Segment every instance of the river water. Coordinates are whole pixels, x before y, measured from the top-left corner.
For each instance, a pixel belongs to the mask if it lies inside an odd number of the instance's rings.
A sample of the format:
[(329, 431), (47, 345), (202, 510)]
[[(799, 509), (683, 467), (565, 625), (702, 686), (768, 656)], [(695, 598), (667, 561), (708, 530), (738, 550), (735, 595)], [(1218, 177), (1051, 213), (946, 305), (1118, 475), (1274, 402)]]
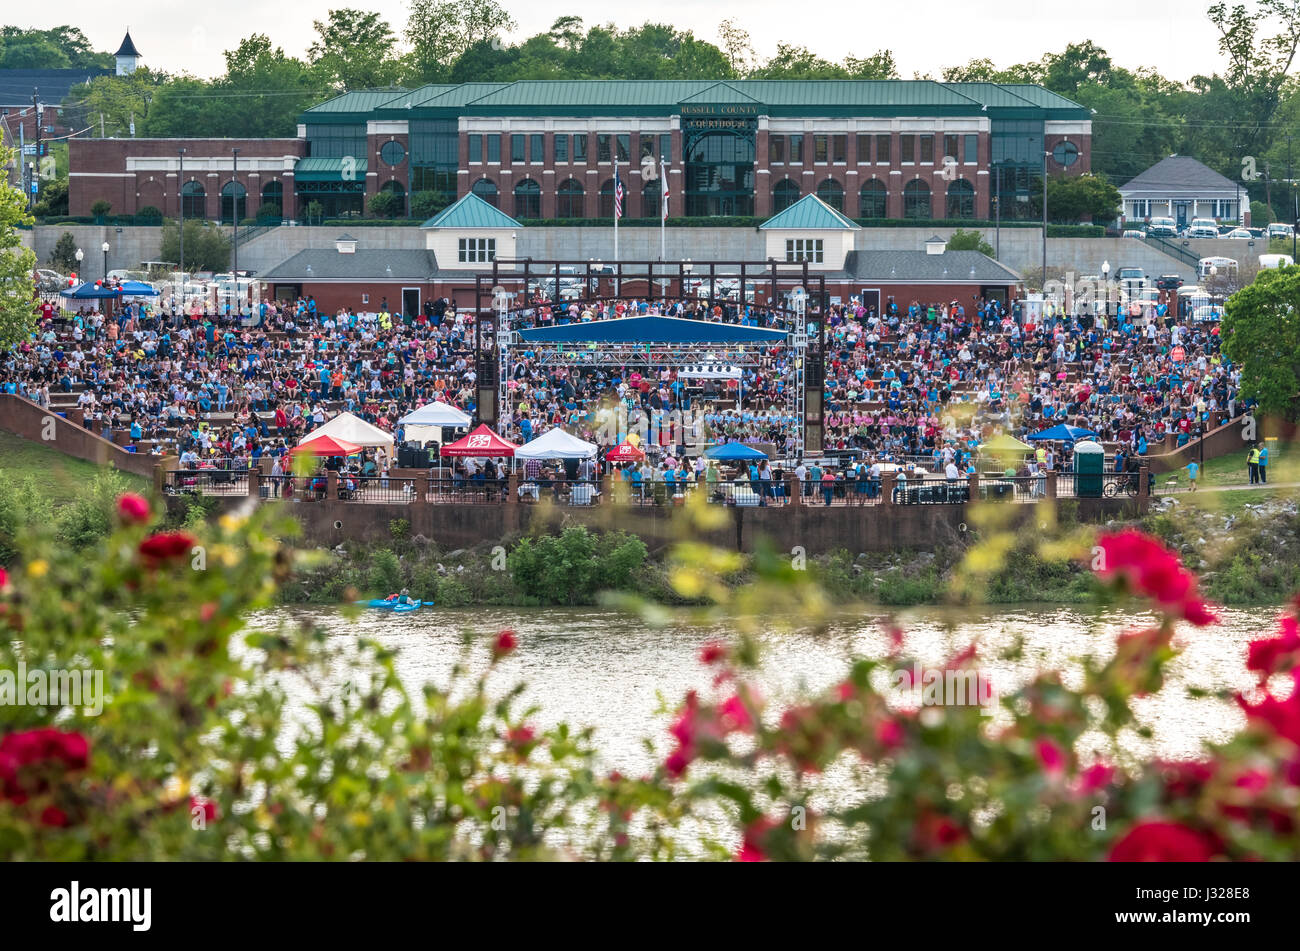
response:
[[(312, 619), (343, 647), (365, 635), (398, 650), (397, 672), (415, 694), (425, 681), (445, 685), (452, 666), (463, 657), (462, 638), (466, 630), (487, 637), (508, 626), (518, 633), (520, 648), (494, 671), (488, 687), (495, 692), (525, 682), (524, 703), (542, 708), (533, 722), (542, 728), (560, 722), (596, 728), (595, 740), (603, 766), (629, 773), (645, 772), (656, 761), (642, 743), (647, 737), (666, 750), (669, 716), (661, 711), (661, 697), (674, 707), (692, 687), (707, 695), (712, 674), (697, 659), (701, 644), (730, 634), (722, 627), (652, 626), (641, 619), (606, 609), (427, 609), (401, 615), (365, 608), (353, 619), (334, 608), (285, 608), (254, 615), (251, 626), (266, 629), (284, 621)], [(1062, 669), (1075, 687), (1081, 679), (1075, 657), (1110, 655), (1118, 632), (1152, 622), (1152, 615), (1052, 605), (1020, 605), (977, 610), (913, 609), (894, 616), (905, 632), (906, 653), (926, 665), (937, 664), (973, 642), (998, 693), (1005, 693), (1040, 669)], [(1247, 642), (1273, 631), (1275, 611), (1224, 609), (1220, 625), (1206, 629), (1180, 628), (1174, 642), (1184, 651), (1168, 668), (1165, 687), (1157, 694), (1134, 702), (1140, 718), (1155, 731), (1150, 742), (1129, 734), (1121, 742), (1132, 754), (1180, 758), (1196, 757), (1204, 740), (1225, 740), (1245, 722), (1237, 705), (1220, 697), (1189, 697), (1189, 687), (1212, 691), (1249, 688), (1254, 680), (1243, 667)], [(887, 645), (882, 614), (858, 614), (839, 618), (823, 631), (785, 630), (762, 635), (763, 663), (756, 678), (773, 711), (807, 691), (838, 683), (853, 657), (884, 657)], [(1020, 638), (1024, 654), (1014, 662), (988, 660)], [(474, 655), (483, 664), (485, 649)]]

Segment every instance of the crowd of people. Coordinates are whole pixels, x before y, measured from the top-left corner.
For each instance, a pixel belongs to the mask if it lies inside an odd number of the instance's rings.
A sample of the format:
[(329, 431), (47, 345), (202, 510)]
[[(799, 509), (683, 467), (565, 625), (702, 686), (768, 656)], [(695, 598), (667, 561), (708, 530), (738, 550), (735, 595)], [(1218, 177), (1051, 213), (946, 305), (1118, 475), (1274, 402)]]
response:
[[(474, 317), (438, 300), (416, 315), (346, 309), (327, 314), (306, 296), (293, 302), (261, 301), (245, 316), (183, 310), (173, 301), (131, 305), (109, 316), (88, 305), (73, 314), (46, 314), (34, 336), (0, 357), (0, 388), (47, 406), (74, 398), (88, 428), (104, 436), (124, 431), (138, 451), (251, 462), (285, 453), (307, 432), (344, 410), (402, 438), (401, 416), (435, 400), (475, 413)], [(1079, 426), (1128, 455), (1141, 456), (1171, 433), (1179, 445), (1202, 433), (1215, 413), (1232, 417), (1242, 412), (1238, 371), (1220, 353), (1218, 327), (1161, 312), (1135, 316), (1074, 316), (1050, 309), (1041, 316), (992, 300), (899, 303), (890, 297), (878, 312), (854, 300), (809, 317), (825, 323), (824, 443), (829, 451), (855, 451), (864, 463), (930, 460), (938, 473), (951, 461), (962, 468), (993, 431), (1024, 435), (1061, 421)], [(783, 346), (763, 349), (735, 380), (694, 378), (666, 368), (642, 369), (542, 362), (541, 354), (522, 345), (511, 351), (499, 430), (508, 439), (524, 443), (555, 426), (607, 447), (639, 431), (659, 479), (683, 460), (692, 466), (706, 444), (738, 441), (763, 446), (792, 465), (800, 419), (796, 409), (796, 352)], [(655, 314), (789, 330), (788, 313), (782, 308), (732, 301), (616, 299), (556, 303), (536, 298), (510, 313), (511, 329)], [(393, 460), (371, 458), (365, 461), (381, 469)]]

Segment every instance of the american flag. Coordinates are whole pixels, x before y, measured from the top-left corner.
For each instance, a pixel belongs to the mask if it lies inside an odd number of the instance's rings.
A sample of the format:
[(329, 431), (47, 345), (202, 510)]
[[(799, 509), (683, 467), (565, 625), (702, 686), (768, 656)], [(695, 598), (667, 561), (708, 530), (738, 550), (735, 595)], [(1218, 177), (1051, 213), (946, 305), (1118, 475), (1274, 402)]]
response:
[(665, 220), (668, 216), (669, 204), (669, 191), (667, 175), (667, 171), (662, 157), (660, 163), (660, 185), (662, 200), (661, 221)]
[(615, 175), (614, 198), (614, 216), (617, 220), (623, 216), (623, 205), (624, 191), (621, 179), (616, 171)]

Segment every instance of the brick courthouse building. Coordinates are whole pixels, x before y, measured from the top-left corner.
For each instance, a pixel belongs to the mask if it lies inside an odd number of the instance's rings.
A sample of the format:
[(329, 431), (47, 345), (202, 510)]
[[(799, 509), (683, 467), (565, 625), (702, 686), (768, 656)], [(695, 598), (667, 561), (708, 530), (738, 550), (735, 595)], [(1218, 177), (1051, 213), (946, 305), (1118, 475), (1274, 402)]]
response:
[[(643, 173), (643, 161), (663, 159), (668, 169), (669, 217), (772, 216), (810, 193), (850, 219), (992, 219), (999, 197), (1004, 219), (1029, 217), (1046, 155), (1047, 174), (1078, 174), (1090, 170), (1090, 111), (1038, 86), (1014, 84), (831, 80), (627, 81), (592, 80), (462, 84), (345, 93), (300, 115), (296, 140), (71, 140), (70, 214), (85, 215), (97, 198), (109, 199), (115, 213), (133, 213), (145, 205), (176, 215), (182, 147), (186, 216), (229, 220), (230, 213), (253, 217), (264, 202), (276, 202), (285, 218), (301, 218), (307, 202), (318, 201), (326, 218), (363, 214), (366, 198), (385, 189), (408, 203), (411, 192), (438, 190), (450, 199), (472, 192), (518, 220), (612, 217), (615, 159), (625, 186), (626, 217), (659, 219), (660, 181)], [(236, 175), (230, 149), (240, 149)]]

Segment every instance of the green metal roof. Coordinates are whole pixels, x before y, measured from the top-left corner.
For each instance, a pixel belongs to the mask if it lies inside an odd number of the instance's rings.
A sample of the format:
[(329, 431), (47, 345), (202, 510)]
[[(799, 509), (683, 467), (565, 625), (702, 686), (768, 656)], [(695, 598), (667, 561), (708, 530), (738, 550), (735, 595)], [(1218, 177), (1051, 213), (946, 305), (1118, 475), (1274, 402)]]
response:
[(685, 103), (756, 103), (764, 114), (776, 116), (971, 116), (997, 109), (1046, 118), (1086, 118), (1089, 113), (1082, 106), (1043, 88), (1026, 84), (945, 83), (923, 80), (530, 80), (507, 83), (432, 84), (415, 90), (378, 90), (344, 94), (312, 108), (299, 119), (305, 122), (363, 121), (366, 116), (376, 113), (395, 118), (404, 114), (508, 116), (547, 115), (586, 116), (659, 116), (675, 114)]
[[(296, 181), (344, 181), (344, 158), (309, 157), (300, 159), (295, 165), (294, 174)], [(352, 179), (364, 181), (368, 164), (366, 159), (358, 157), (352, 169)]]
[(364, 123), (376, 109), (397, 97), (409, 93), (403, 86), (381, 89), (361, 90), (344, 93), (311, 107), (298, 117), (300, 123), (315, 124)]
[(814, 194), (810, 194), (803, 197), (759, 226), (761, 230), (780, 229), (811, 230), (858, 230), (858, 226), (845, 216), (828, 205)]
[(522, 227), (517, 221), (474, 194), (470, 192), (422, 224), (420, 228), (491, 229), (516, 229)]

